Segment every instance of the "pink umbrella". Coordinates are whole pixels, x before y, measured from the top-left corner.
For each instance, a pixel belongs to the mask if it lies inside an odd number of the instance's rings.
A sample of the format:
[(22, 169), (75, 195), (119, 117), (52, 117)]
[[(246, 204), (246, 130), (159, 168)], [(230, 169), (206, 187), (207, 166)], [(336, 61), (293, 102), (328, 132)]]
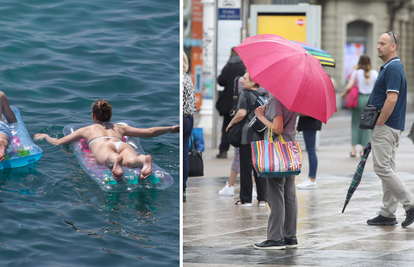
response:
[(334, 88), (330, 78), (322, 67), (320, 61), (310, 54), (299, 44), (290, 42), (282, 37), (271, 34), (264, 34), (246, 38), (235, 50), (241, 58), (250, 74), (251, 79), (266, 89), (287, 107), (291, 111), (299, 112), (307, 115), (326, 123), (332, 114), (336, 112), (336, 101)]

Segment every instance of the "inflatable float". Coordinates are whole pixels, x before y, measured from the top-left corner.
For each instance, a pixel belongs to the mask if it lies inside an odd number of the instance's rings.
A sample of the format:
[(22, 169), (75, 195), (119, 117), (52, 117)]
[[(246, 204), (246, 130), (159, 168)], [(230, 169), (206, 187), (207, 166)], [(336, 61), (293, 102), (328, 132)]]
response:
[(7, 123), (7, 120), (2, 115), (2, 121), (8, 124), (8, 125), (13, 136), (8, 148), (5, 152), (5, 156), (4, 160), (0, 162), (0, 169), (22, 167), (34, 162), (38, 161), (41, 157), (43, 153), (40, 147), (34, 144), (31, 139), (26, 127), (21, 118), (19, 109), (15, 106), (11, 106), (11, 107), (15, 114), (16, 118), (18, 122), (14, 123)]
[[(85, 140), (81, 139), (82, 140), (74, 142), (70, 145), (78, 161), (82, 168), (91, 179), (103, 190), (109, 192), (130, 192), (139, 190), (140, 188), (157, 189), (161, 190), (170, 187), (173, 183), (173, 178), (164, 170), (153, 163), (152, 166), (152, 174), (145, 179), (140, 179), (141, 169), (137, 168), (132, 169), (124, 166), (122, 168), (124, 175), (122, 181), (118, 182), (113, 178), (111, 170), (106, 166), (99, 164), (93, 156)], [(123, 141), (132, 146), (138, 154), (145, 154), (141, 146), (138, 138), (125, 136)], [(63, 132), (65, 136), (70, 134), (80, 128), (90, 125), (91, 124), (71, 124), (64, 127)], [(124, 125), (135, 127), (135, 124), (131, 121), (121, 121), (119, 122), (114, 122), (115, 124)]]

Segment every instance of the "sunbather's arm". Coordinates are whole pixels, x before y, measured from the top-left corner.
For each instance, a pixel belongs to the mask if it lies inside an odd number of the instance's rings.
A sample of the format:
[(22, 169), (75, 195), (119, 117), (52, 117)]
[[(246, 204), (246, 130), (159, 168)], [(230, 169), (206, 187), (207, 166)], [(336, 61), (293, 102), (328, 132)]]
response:
[(144, 129), (140, 128), (136, 128), (128, 126), (124, 125), (120, 126), (124, 133), (123, 135), (127, 136), (138, 137), (154, 137), (168, 133), (178, 133), (180, 128), (179, 125), (172, 126), (168, 127), (155, 127)]
[(68, 145), (75, 141), (82, 139), (80, 138), (85, 138), (84, 136), (85, 130), (86, 132), (86, 127), (79, 129), (72, 133), (64, 137), (59, 139), (55, 138), (52, 137), (47, 134), (43, 133), (39, 133), (34, 135), (34, 139), (36, 140), (45, 139), (50, 143), (53, 145)]

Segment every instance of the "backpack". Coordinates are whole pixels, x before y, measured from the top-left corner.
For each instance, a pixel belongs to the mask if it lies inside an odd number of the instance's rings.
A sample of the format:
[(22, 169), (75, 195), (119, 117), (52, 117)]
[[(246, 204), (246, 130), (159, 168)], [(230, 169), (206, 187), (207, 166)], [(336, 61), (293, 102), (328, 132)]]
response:
[(234, 79), (233, 84), (234, 82), (233, 91), (233, 97), (232, 108), (229, 113), (232, 119), (234, 117), (237, 112), (238, 99), (239, 95), (238, 90), (238, 80), (243, 76), (238, 76)]
[[(246, 117), (239, 122), (235, 124), (230, 128), (227, 136), (227, 140), (229, 144), (235, 147), (240, 147), (241, 143), (242, 130), (246, 119)], [(238, 96), (238, 88), (237, 84), (240, 77), (241, 76), (239, 76), (234, 79), (233, 96), (233, 107), (230, 113), (231, 118), (233, 118), (237, 112)]]
[[(220, 116), (228, 115), (233, 116), (235, 115), (235, 110), (237, 110), (238, 94), (238, 88), (237, 84), (239, 79), (242, 76), (236, 76), (233, 82), (233, 91), (225, 90), (219, 92), (219, 97), (215, 105), (215, 106), (218, 111)], [(232, 97), (233, 101), (231, 105), (230, 105), (229, 101)]]

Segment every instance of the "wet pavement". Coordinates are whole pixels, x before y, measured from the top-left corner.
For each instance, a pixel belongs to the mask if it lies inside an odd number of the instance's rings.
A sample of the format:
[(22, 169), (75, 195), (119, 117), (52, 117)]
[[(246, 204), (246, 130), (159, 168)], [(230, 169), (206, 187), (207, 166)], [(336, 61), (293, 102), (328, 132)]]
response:
[[(248, 266), (256, 264), (265, 266), (414, 266), (414, 224), (404, 229), (400, 224), (405, 218), (401, 204), (396, 212), (398, 224), (394, 226), (367, 226), (366, 220), (374, 217), (381, 206), (382, 190), (380, 179), (373, 173), (372, 158), (368, 159), (361, 183), (353, 196), (344, 213), (341, 213), (349, 186), (360, 158), (350, 158), (350, 114), (343, 114), (332, 118), (323, 128), (320, 134), (318, 153), (319, 164), (317, 178), (317, 189), (297, 190), (299, 213), (297, 237), (300, 246), (296, 249), (276, 250), (255, 250), (252, 245), (266, 240), (268, 212), (267, 208), (257, 206), (257, 201), (253, 200), (252, 207), (233, 207), (234, 200), (238, 200), (239, 186), (239, 177), (235, 186), (235, 196), (219, 196), (218, 191), (222, 189), (228, 179), (233, 152), (231, 147), (227, 159), (215, 159), (218, 149), (211, 149), (210, 136), (204, 136), (207, 149), (203, 154), (205, 169), (205, 177), (190, 177), (187, 186), (187, 201), (183, 205), (183, 256), (184, 266)], [(397, 152), (397, 171), (414, 193), (414, 147), (413, 142), (406, 137), (414, 120), (414, 112), (407, 115), (406, 130), (402, 135)], [(308, 168), (307, 153), (304, 153), (304, 164), (302, 173), (296, 177), (296, 184), (307, 178)]]

